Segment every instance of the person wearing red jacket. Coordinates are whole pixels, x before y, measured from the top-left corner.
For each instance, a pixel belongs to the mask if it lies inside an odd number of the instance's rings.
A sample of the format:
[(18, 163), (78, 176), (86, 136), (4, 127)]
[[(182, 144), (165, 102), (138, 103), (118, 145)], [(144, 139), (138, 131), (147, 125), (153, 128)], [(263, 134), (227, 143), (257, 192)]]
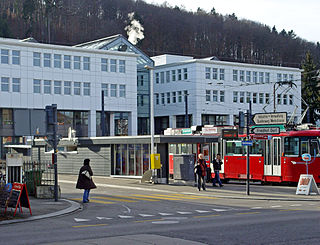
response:
[(202, 186), (203, 190), (206, 190), (205, 182), (206, 172), (206, 163), (204, 157), (202, 153), (200, 153), (198, 158), (197, 163), (195, 167), (195, 172), (197, 175), (198, 179), (197, 186), (199, 190), (200, 192)]

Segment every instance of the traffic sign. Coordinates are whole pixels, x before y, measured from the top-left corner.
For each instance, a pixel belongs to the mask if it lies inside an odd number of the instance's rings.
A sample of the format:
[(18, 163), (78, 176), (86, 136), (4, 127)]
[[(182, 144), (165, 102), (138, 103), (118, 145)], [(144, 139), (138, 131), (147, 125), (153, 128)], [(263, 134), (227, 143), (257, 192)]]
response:
[(253, 119), (254, 123), (258, 125), (271, 124), (286, 124), (287, 120), (287, 113), (285, 112), (280, 112), (278, 113), (258, 113), (254, 114)]
[(252, 133), (257, 134), (279, 134), (280, 132), (280, 128), (278, 127), (256, 127), (252, 129)]
[(242, 146), (252, 146), (253, 145), (253, 141), (243, 141), (241, 142)]
[(272, 138), (272, 136), (270, 135), (265, 135), (259, 134), (257, 135), (250, 135), (250, 138), (254, 140), (271, 140)]

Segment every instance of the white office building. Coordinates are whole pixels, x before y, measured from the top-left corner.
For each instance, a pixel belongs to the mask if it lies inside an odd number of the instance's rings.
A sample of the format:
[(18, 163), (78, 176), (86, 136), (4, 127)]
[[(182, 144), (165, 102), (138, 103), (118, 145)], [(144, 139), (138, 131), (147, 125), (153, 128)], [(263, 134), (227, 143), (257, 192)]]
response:
[(137, 135), (137, 54), (126, 52), (102, 50), (56, 45), (41, 44), (32, 39), (20, 40), (0, 38), (0, 126), (0, 150), (5, 143), (18, 143), (22, 140), (20, 136), (29, 135), (44, 134), (44, 120), (45, 116), (44, 109), (46, 105), (57, 104), (58, 112), (58, 133), (66, 137), (69, 127), (73, 128), (78, 136), (96, 136), (100, 128), (102, 106), (101, 101), (101, 91), (104, 90), (105, 98), (106, 123), (107, 135)]
[(220, 61), (214, 57), (202, 59), (193, 59), (193, 57), (172, 55), (163, 55), (152, 57), (155, 62), (154, 79), (154, 97), (156, 133), (160, 133), (167, 128), (181, 128), (185, 127), (186, 104), (184, 98), (187, 97), (187, 102), (189, 121), (189, 125), (235, 125), (238, 119), (239, 111), (245, 112), (249, 107), (250, 99), (252, 103), (252, 113), (275, 112), (287, 112), (288, 118), (294, 113), (293, 117), (296, 121), (301, 115), (301, 70), (296, 68), (260, 65)]

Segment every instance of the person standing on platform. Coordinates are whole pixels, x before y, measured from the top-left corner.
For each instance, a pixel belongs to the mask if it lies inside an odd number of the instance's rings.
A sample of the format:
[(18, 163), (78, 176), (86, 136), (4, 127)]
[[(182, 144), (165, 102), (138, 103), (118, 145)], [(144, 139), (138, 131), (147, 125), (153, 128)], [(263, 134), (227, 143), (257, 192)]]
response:
[(213, 164), (215, 176), (213, 180), (213, 187), (216, 187), (216, 182), (218, 182), (220, 187), (224, 186), (223, 185), (220, 179), (220, 177), (219, 173), (221, 169), (221, 166), (223, 163), (221, 159), (221, 155), (217, 153), (216, 158), (213, 162)]
[(197, 186), (200, 192), (202, 186), (203, 190), (206, 190), (205, 182), (206, 172), (206, 163), (203, 154), (200, 153), (198, 158), (197, 163), (195, 167), (195, 172), (197, 175), (198, 180), (198, 184)]
[(80, 168), (79, 173), (78, 180), (76, 186), (77, 189), (84, 189), (83, 199), (83, 203), (85, 203), (89, 202), (89, 196), (90, 190), (96, 188), (96, 186), (93, 181), (92, 179), (93, 173), (91, 168), (89, 164), (90, 160), (91, 159), (85, 159), (82, 167)]

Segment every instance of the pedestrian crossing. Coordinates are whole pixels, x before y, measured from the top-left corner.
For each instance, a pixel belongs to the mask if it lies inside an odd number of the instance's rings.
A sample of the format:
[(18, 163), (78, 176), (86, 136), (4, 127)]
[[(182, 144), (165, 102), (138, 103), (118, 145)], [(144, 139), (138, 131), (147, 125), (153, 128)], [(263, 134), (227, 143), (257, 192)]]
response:
[[(218, 199), (214, 197), (202, 196), (198, 195), (180, 194), (166, 194), (168, 195), (162, 194), (133, 194), (131, 195), (91, 195), (90, 198), (90, 203), (106, 204), (127, 203), (135, 203), (143, 201), (151, 202), (166, 201), (172, 201), (193, 200), (208, 200), (213, 199), (211, 200)], [(82, 201), (82, 198), (73, 198), (70, 200), (81, 201)]]

